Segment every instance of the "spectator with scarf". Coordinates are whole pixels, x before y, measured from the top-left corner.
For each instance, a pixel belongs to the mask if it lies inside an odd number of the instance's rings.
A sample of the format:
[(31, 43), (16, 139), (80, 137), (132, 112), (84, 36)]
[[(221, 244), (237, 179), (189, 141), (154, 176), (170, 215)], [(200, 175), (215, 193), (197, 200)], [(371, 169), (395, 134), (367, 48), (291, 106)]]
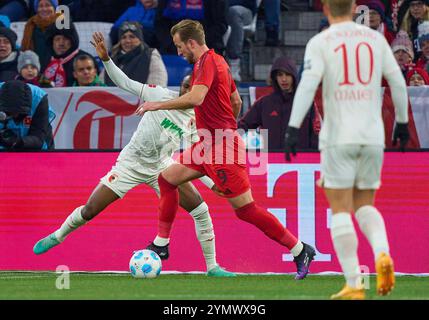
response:
[(39, 56), (41, 64), (41, 68), (44, 69), (50, 60), (50, 54), (49, 49), (46, 44), (47, 36), (46, 32), (49, 27), (55, 25), (56, 19), (62, 15), (55, 12), (58, 2), (57, 0), (34, 0), (34, 10), (36, 14), (28, 20), (25, 26), (21, 48), (22, 51), (30, 50), (34, 51)]
[(43, 72), (44, 77), (49, 80), (54, 82), (55, 87), (65, 87), (72, 86), (74, 82), (73, 67), (73, 61), (76, 56), (83, 54), (90, 55), (86, 52), (79, 49), (79, 37), (73, 22), (71, 23), (69, 29), (58, 29), (54, 23), (47, 31), (48, 36), (47, 39), (47, 43), (50, 53), (51, 58), (47, 66)]

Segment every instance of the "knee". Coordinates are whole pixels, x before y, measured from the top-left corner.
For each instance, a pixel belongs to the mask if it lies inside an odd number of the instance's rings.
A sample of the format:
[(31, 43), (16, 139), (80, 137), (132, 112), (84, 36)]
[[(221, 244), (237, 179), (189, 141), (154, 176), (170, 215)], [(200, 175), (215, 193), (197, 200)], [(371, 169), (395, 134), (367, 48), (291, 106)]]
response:
[(88, 221), (94, 218), (99, 212), (99, 210), (96, 205), (91, 202), (89, 202), (83, 206), (82, 211), (81, 209), (81, 214), (84, 219)]
[(239, 208), (236, 208), (235, 211), (236, 216), (241, 220), (246, 221), (248, 221), (249, 220), (251, 215), (256, 211), (256, 204), (253, 202), (250, 203), (245, 205)]
[(229, 8), (227, 15), (227, 23), (232, 26), (242, 25), (243, 24), (242, 21), (241, 16), (238, 9), (237, 10), (237, 6), (233, 6)]

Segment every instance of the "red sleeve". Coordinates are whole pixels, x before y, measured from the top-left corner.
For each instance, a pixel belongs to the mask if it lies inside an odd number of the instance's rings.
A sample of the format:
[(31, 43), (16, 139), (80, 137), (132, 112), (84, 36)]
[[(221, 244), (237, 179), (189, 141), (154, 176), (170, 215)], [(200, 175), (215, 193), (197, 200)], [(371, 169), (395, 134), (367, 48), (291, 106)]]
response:
[(231, 76), (231, 93), (233, 93), (237, 90), (235, 82), (232, 78)]
[(216, 66), (214, 62), (212, 57), (208, 56), (201, 62), (201, 63), (195, 75), (195, 80), (192, 85), (204, 85), (210, 89), (211, 86), (213, 82), (216, 68)]

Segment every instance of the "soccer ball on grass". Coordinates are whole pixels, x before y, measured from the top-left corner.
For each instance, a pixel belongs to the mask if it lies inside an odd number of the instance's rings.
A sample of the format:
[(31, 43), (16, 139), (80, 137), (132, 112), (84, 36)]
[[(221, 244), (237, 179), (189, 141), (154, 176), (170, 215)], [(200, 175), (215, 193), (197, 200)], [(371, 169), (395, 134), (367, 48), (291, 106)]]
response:
[(135, 251), (132, 256), (129, 263), (129, 268), (132, 276), (136, 278), (154, 278), (158, 276), (161, 272), (162, 266), (161, 259), (156, 252), (149, 250), (145, 249), (143, 250)]

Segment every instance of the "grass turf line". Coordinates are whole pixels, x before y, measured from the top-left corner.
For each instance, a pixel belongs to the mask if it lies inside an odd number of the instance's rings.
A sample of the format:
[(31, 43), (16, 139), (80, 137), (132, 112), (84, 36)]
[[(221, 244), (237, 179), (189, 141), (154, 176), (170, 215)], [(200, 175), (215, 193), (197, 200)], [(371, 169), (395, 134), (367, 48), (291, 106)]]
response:
[[(80, 299), (113, 299), (182, 300), (249, 300), (258, 299), (262, 300), (311, 299), (328, 299), (330, 295), (339, 291), (344, 284), (343, 276), (310, 276), (303, 281), (295, 281), (292, 275), (283, 275), (239, 276), (235, 278), (210, 278), (204, 275), (163, 275), (154, 279), (135, 279), (127, 274), (101, 274), (79, 273), (70, 275), (70, 290), (60, 290), (55, 287), (57, 275), (52, 273), (26, 273), (0, 272), (0, 299), (4, 300), (15, 299), (53, 299), (57, 300)], [(367, 292), (367, 299), (422, 299), (429, 300), (429, 277), (404, 276), (398, 277), (396, 287), (392, 295), (385, 297), (380, 297), (375, 294), (375, 277), (372, 276), (370, 282), (371, 288)]]

